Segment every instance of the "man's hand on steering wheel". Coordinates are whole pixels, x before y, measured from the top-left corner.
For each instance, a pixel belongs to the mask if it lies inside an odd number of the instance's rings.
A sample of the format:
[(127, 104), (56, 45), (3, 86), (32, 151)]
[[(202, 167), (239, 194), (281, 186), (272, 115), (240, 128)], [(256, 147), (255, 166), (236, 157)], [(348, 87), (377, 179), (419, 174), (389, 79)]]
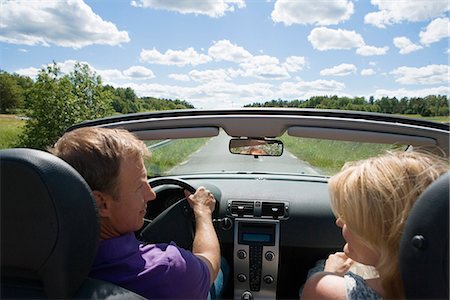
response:
[(184, 192), (189, 204), (193, 210), (195, 215), (201, 215), (207, 213), (211, 216), (215, 208), (216, 201), (213, 194), (202, 186), (198, 188), (194, 194), (192, 194), (186, 190)]

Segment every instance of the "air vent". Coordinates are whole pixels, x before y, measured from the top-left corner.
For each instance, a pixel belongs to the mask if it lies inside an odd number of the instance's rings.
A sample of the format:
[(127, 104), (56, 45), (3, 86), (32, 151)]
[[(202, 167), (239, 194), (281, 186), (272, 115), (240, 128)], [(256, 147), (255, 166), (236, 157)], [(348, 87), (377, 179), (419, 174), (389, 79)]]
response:
[(228, 209), (230, 214), (234, 216), (253, 216), (254, 214), (254, 202), (246, 201), (231, 201), (231, 203), (228, 203)]
[(281, 202), (263, 202), (262, 204), (261, 217), (269, 217), (275, 219), (277, 219), (287, 217), (287, 206), (285, 203)]

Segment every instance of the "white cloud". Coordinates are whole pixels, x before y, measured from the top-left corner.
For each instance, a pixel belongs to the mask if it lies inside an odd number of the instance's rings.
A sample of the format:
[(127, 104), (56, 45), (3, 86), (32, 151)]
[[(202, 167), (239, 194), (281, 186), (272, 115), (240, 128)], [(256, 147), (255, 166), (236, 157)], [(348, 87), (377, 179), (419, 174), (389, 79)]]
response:
[(243, 77), (252, 77), (264, 80), (278, 80), (285, 79), (290, 77), (289, 72), (297, 72), (303, 69), (306, 65), (306, 58), (299, 56), (291, 56), (286, 58), (285, 62), (281, 64), (277, 58), (267, 55), (258, 55), (254, 56), (244, 48), (237, 45), (233, 44), (228, 40), (221, 40), (213, 44), (208, 51), (208, 55), (217, 61), (226, 61), (239, 63), (239, 69), (235, 69), (231, 68), (227, 70), (228, 75), (232, 77), (242, 76)]
[(15, 71), (14, 73), (16, 73), (20, 75), (25, 76), (32, 78), (38, 77), (37, 76), (38, 74), (41, 69), (36, 68), (32, 67), (28, 67), (30, 68), (22, 68)]
[(277, 0), (271, 15), (273, 22), (281, 22), (288, 26), (294, 24), (332, 25), (333, 24), (337, 24), (348, 20), (354, 11), (353, 2), (346, 0), (311, 1), (309, 0), (298, 0), (294, 1), (290, 0)]
[(220, 82), (210, 82), (192, 87), (184, 87), (171, 85), (153, 84), (126, 84), (134, 90), (135, 90), (137, 95), (141, 97), (150, 95), (156, 97), (174, 99), (184, 99), (191, 103), (198, 108), (219, 108), (235, 106), (242, 106), (246, 104), (258, 101), (262, 99), (272, 99), (274, 94), (272, 90), (273, 86), (269, 84), (256, 83), (250, 84), (238, 84), (222, 81)]
[(179, 81), (183, 81), (185, 82), (190, 81), (190, 77), (188, 75), (184, 74), (169, 74), (168, 77), (175, 80)]
[(22, 0), (18, 1), (1, 1), (0, 35), (0, 41), (13, 44), (32, 45), (41, 45), (46, 46), (55, 45), (63, 47), (69, 47), (77, 49), (90, 45), (97, 44), (114, 46), (123, 43), (128, 43), (130, 39), (126, 31), (119, 31), (113, 23), (104, 20), (98, 15), (94, 13), (90, 7), (81, 0), (53, 1), (29, 1)]
[(228, 40), (223, 40), (216, 42), (209, 48), (208, 53), (209, 56), (218, 61), (225, 60), (223, 61), (237, 62), (241, 62), (253, 56), (249, 52), (242, 47), (233, 44)]
[(447, 18), (438, 18), (434, 20), (426, 27), (425, 31), (421, 31), (419, 34), (421, 43), (427, 45), (440, 41), (440, 40), (450, 36), (450, 22), (449, 18), (445, 17)]
[(283, 79), (290, 78), (288, 71), (280, 64), (278, 59), (274, 57), (266, 55), (261, 55), (257, 56), (254, 56), (248, 59), (244, 62), (239, 65), (243, 71), (237, 72), (240, 76), (249, 77), (253, 77), (264, 80), (279, 80)]
[(291, 56), (287, 58), (283, 64), (283, 67), (289, 72), (296, 72), (301, 70), (305, 67), (307, 63), (305, 57), (299, 56)]
[[(57, 62), (57, 65), (62, 75), (67, 75), (73, 72), (75, 64), (78, 63), (84, 65), (88, 65), (89, 69), (94, 72), (98, 75), (100, 75), (104, 84), (108, 84), (117, 85), (117, 81), (124, 81), (144, 79), (151, 79), (155, 77), (152, 71), (144, 67), (140, 66), (133, 66), (123, 71), (116, 69), (97, 69), (88, 63), (83, 61), (69, 60), (61, 62)], [(18, 74), (35, 78), (38, 74), (40, 70), (52, 64), (48, 64), (46, 65), (42, 65), (41, 68), (36, 68), (32, 67), (25, 69), (21, 69), (14, 71)]]
[(169, 65), (174, 65), (180, 67), (188, 65), (193, 65), (193, 66), (206, 63), (212, 60), (208, 55), (202, 54), (197, 52), (191, 47), (183, 51), (173, 50), (169, 49), (163, 54), (154, 48), (151, 50), (147, 50), (143, 49), (140, 54), (141, 61), (154, 64)]
[(200, 82), (222, 81), (230, 80), (232, 80), (231, 79), (225, 70), (221, 69), (216, 69), (218, 70), (205, 70), (203, 71), (193, 70), (189, 72), (189, 76), (192, 80)]
[(319, 27), (312, 30), (308, 36), (308, 39), (311, 43), (314, 49), (318, 49), (320, 51), (335, 49), (339, 50), (342, 49), (348, 49), (361, 47), (365, 45), (364, 41), (361, 35), (353, 31), (344, 30), (340, 29), (331, 29), (324, 27)]
[(389, 49), (390, 48), (386, 46), (381, 48), (382, 47), (377, 47), (365, 45), (363, 46), (358, 48), (356, 52), (358, 55), (365, 56), (366, 56), (385, 55)]
[(326, 76), (346, 76), (356, 72), (357, 70), (356, 66), (352, 64), (341, 64), (330, 68), (321, 70), (319, 75)]
[(140, 7), (166, 10), (173, 11), (183, 14), (207, 15), (211, 17), (220, 17), (224, 16), (226, 12), (233, 12), (237, 8), (243, 8), (246, 6), (244, 0), (200, 0), (202, 1), (194, 0), (171, 1), (163, 0), (135, 0), (130, 3), (136, 7)]
[(425, 85), (440, 84), (448, 84), (450, 71), (450, 67), (447, 65), (430, 65), (423, 67), (419, 68), (409, 67), (400, 67), (389, 73), (393, 74), (396, 78), (396, 82), (403, 84), (421, 84)]
[(378, 99), (382, 97), (395, 97), (399, 99), (405, 97), (411, 98), (420, 97), (425, 97), (431, 95), (445, 95), (450, 96), (450, 87), (446, 86), (440, 86), (438, 87), (430, 88), (414, 90), (407, 90), (403, 88), (395, 90), (391, 90), (379, 89), (374, 92), (374, 97)]
[(393, 39), (394, 46), (400, 49), (399, 53), (402, 54), (406, 54), (422, 49), (423, 47), (419, 45), (414, 44), (413, 42), (406, 37), (397, 37)]
[(278, 95), (284, 99), (307, 99), (313, 96), (328, 95), (344, 95), (342, 91), (345, 87), (345, 84), (338, 82), (334, 80), (317, 80), (313, 81), (307, 81), (289, 82), (285, 82), (280, 85)]
[(371, 0), (372, 5), (377, 6), (379, 11), (367, 14), (364, 19), (365, 23), (373, 25), (380, 28), (384, 28), (389, 25), (400, 23), (405, 21), (410, 22), (416, 22), (423, 21), (438, 17), (442, 15), (449, 10), (449, 2), (446, 0), (403, 0), (399, 1), (387, 0)]
[(363, 76), (370, 76), (375, 74), (375, 71), (373, 69), (369, 68), (361, 70), (360, 74)]
[(357, 48), (356, 53), (359, 55), (364, 56), (385, 55), (389, 49), (389, 47), (378, 47), (366, 45), (362, 36), (358, 32), (340, 29), (332, 29), (324, 27), (319, 27), (312, 30), (308, 36), (308, 39), (311, 43), (314, 49), (321, 51), (332, 50), (348, 50), (353, 48)]
[(103, 82), (107, 84), (115, 85), (116, 82), (128, 79), (130, 79), (125, 76), (122, 71), (115, 69), (104, 69), (100, 70), (95, 70), (101, 77)]
[(20, 48), (22, 49), (18, 49), (18, 51), (25, 53), (29, 52), (28, 51), (27, 49)]
[(138, 79), (150, 79), (155, 77), (154, 73), (149, 69), (142, 66), (133, 66), (123, 71), (123, 74), (128, 77)]

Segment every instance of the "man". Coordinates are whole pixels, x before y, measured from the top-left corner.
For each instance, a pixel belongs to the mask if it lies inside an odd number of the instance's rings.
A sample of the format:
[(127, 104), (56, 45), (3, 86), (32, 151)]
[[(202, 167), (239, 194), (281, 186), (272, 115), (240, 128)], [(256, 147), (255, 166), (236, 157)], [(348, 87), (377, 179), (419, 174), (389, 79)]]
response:
[(82, 175), (91, 188), (97, 205), (100, 222), (100, 243), (90, 276), (114, 283), (151, 299), (175, 298), (192, 299), (207, 298), (209, 289), (218, 274), (220, 265), (220, 246), (212, 222), (212, 215), (215, 205), (215, 199), (209, 191), (201, 186), (194, 194), (189, 196), (188, 200), (195, 214), (196, 230), (192, 252), (180, 248), (173, 244), (156, 244), (142, 245), (135, 237), (134, 232), (140, 229), (143, 225), (147, 202), (155, 199), (156, 195), (147, 182), (147, 174), (144, 164), (144, 158), (150, 155), (146, 145), (127, 130), (87, 127), (74, 130), (63, 135), (50, 151), (70, 164)]

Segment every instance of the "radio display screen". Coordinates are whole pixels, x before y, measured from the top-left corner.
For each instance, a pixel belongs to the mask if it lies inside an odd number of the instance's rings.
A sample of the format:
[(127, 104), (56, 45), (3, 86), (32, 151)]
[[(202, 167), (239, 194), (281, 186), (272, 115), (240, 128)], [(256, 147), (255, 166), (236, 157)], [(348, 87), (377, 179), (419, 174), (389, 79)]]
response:
[(243, 222), (239, 224), (239, 236), (238, 240), (239, 244), (256, 245), (254, 244), (261, 245), (269, 245), (273, 246), (275, 243), (275, 228), (274, 224), (266, 223), (261, 223)]
[(245, 242), (253, 242), (266, 243), (271, 241), (271, 235), (267, 234), (246, 233), (243, 233), (242, 236), (242, 241)]

